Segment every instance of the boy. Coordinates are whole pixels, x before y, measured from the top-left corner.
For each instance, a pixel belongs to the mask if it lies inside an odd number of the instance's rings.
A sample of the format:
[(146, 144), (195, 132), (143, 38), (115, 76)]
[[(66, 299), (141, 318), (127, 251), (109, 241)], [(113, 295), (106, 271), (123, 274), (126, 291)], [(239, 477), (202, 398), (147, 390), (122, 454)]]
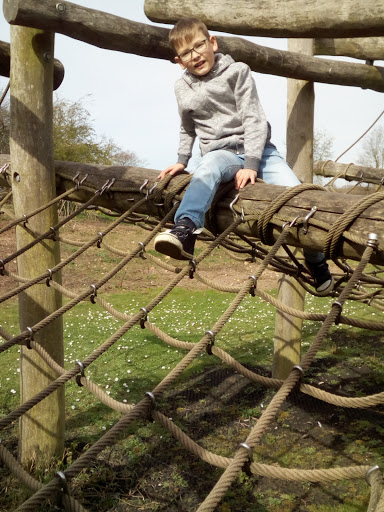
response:
[[(218, 45), (215, 36), (210, 35), (205, 24), (196, 19), (180, 19), (170, 32), (169, 43), (175, 54), (175, 60), (185, 72), (175, 85), (175, 90), (181, 122), (178, 161), (161, 172), (157, 178), (161, 179), (168, 174), (175, 175), (185, 169), (191, 156), (195, 137), (199, 138), (202, 159), (193, 174), (191, 181), (175, 216), (175, 224), (171, 230), (158, 235), (155, 240), (155, 249), (173, 258), (184, 260), (193, 258), (194, 247), (197, 236), (202, 230), (206, 213), (220, 184), (234, 179), (236, 189), (243, 189), (248, 182), (255, 184), (257, 175), (267, 183), (286, 186), (293, 186), (301, 183), (270, 141), (270, 127), (260, 103), (250, 68), (244, 63), (234, 61), (231, 56), (218, 53)], [(326, 295), (333, 289), (333, 280), (323, 254), (305, 249), (304, 253), (306, 263), (315, 281), (317, 292)]]

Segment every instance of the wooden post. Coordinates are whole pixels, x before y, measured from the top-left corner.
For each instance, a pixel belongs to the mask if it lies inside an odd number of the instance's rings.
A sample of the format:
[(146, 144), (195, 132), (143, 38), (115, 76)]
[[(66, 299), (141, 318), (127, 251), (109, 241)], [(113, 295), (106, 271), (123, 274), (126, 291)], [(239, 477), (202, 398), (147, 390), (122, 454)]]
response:
[[(301, 181), (313, 183), (313, 130), (314, 108), (314, 91), (313, 82), (307, 82), (299, 80), (288, 80), (287, 132), (287, 161)], [(276, 311), (276, 318), (274, 348), (273, 371), (274, 378), (285, 379), (289, 374), (293, 366), (300, 362), (301, 348), (302, 319), (296, 318), (282, 312)], [(278, 284), (278, 297), (281, 301), (298, 310), (304, 310), (305, 291), (292, 276), (281, 275)], [(289, 51), (313, 55), (313, 40), (289, 40)]]
[[(11, 121), (11, 136), (10, 140), (12, 184), (15, 214), (19, 217), (50, 201), (55, 195), (55, 179), (53, 155), (52, 104), (54, 35), (40, 30), (11, 26), (12, 59), (11, 64), (11, 99), (10, 103)], [(23, 464), (44, 463), (55, 454), (60, 455), (63, 450), (64, 428), (64, 389), (60, 389), (37, 405), (20, 419), (19, 458)], [(61, 305), (61, 297), (54, 289), (43, 284), (31, 287), (19, 296), (20, 327), (22, 331), (38, 322)], [(22, 346), (20, 359), (21, 377), (21, 402), (24, 402), (46, 387), (57, 376), (34, 351)], [(59, 244), (50, 239), (19, 256), (17, 261), (19, 274), (25, 278), (33, 278), (60, 262)], [(33, 337), (59, 364), (63, 364), (63, 335), (61, 317)], [(31, 218), (27, 224), (36, 232), (45, 232), (57, 222), (57, 208), (53, 207)], [(30, 242), (33, 236), (19, 226), (16, 232), (17, 248), (21, 247)]]

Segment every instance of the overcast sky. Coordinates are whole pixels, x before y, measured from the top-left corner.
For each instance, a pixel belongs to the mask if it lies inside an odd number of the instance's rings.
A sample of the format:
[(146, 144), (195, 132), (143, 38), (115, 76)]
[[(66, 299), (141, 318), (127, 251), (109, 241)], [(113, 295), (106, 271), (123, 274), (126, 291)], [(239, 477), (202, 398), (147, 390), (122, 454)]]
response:
[[(162, 169), (175, 162), (178, 142), (179, 119), (172, 85), (182, 72), (181, 67), (166, 61), (146, 58), (97, 48), (82, 42), (57, 34), (55, 41), (55, 55), (65, 66), (65, 78), (57, 93), (62, 97), (74, 101), (84, 98), (85, 106), (91, 114), (98, 135), (113, 139), (123, 149), (133, 151), (144, 160), (149, 168)], [(324, 130), (334, 138), (334, 159), (359, 137), (370, 125), (384, 108), (384, 94), (358, 88), (333, 85), (315, 84), (315, 129)], [(268, 119), (272, 126), (272, 140), (284, 155), (286, 134), (286, 78), (253, 73), (260, 98)], [(144, 0), (79, 0), (75, 3), (140, 22), (151, 23), (144, 14)], [(286, 50), (286, 39), (248, 38), (256, 43)], [(9, 27), (1, 12), (0, 25), (0, 40), (10, 42)], [(356, 161), (362, 143), (340, 160), (347, 163)], [(5, 88), (8, 79), (0, 78), (0, 92)], [(376, 61), (377, 65), (384, 66), (384, 61)]]

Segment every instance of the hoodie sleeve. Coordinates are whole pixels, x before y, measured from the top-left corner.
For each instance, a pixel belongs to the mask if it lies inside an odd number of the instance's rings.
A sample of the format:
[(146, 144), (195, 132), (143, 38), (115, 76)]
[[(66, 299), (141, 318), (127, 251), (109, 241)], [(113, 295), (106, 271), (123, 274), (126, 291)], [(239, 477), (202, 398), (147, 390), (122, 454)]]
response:
[(268, 135), (268, 125), (265, 114), (259, 99), (255, 82), (252, 76), (250, 68), (245, 63), (238, 63), (238, 73), (234, 91), (236, 104), (238, 112), (241, 117), (244, 130), (244, 142), (245, 158), (244, 167), (248, 169), (258, 170), (259, 165)]
[(196, 136), (194, 123), (187, 109), (183, 103), (182, 82), (179, 80), (175, 85), (175, 93), (178, 106), (179, 115), (181, 120), (179, 136), (179, 140), (178, 157), (177, 162), (187, 166), (192, 154), (192, 149)]

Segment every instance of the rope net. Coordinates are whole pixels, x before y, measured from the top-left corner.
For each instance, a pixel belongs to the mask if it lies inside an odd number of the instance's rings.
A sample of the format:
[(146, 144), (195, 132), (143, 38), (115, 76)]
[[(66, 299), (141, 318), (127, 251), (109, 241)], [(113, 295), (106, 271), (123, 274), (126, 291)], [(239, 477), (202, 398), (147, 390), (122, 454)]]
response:
[[(352, 265), (336, 256), (341, 238), (347, 238), (350, 221), (384, 196), (380, 191), (365, 198), (335, 226), (321, 226), (328, 231), (324, 252), (334, 261), (333, 270), (337, 282), (332, 297), (317, 299), (310, 274), (285, 243), (291, 230), (308, 223), (319, 226), (315, 219), (279, 217), (279, 208), (305, 188), (301, 185), (286, 191), (260, 216), (251, 218), (233, 209), (233, 223), (217, 237), (206, 229), (200, 237), (195, 260), (182, 264), (156, 254), (150, 247), (155, 235), (170, 224), (178, 203), (170, 200), (167, 213), (161, 221), (136, 213), (142, 203), (151, 199), (148, 193), (121, 216), (104, 209), (94, 218), (94, 231), (83, 232), (81, 215), (112, 183), (95, 192), (91, 199), (64, 217), (46, 233), (33, 233), (34, 241), (18, 249), (3, 244), (0, 267), (3, 283), (0, 301), (3, 305), (0, 353), (4, 360), (1, 388), (7, 389), (0, 418), (2, 479), (14, 478), (30, 490), (19, 501), (18, 510), (217, 510), (259, 510), (257, 503), (269, 504), (269, 510), (294, 510), (311, 495), (328, 496), (330, 505), (358, 502), (364, 511), (379, 512), (384, 510), (382, 476), (378, 465), (383, 462), (383, 374), (377, 370), (382, 365), (383, 295), (382, 268), (369, 262), (378, 246), (376, 240), (353, 240), (365, 248), (360, 262)], [(17, 421), (43, 400), (66, 386), (68, 425), (78, 422), (77, 439), (67, 440), (65, 455), (49, 473), (50, 479), (39, 479), (32, 469), (28, 471), (17, 462)], [(276, 310), (304, 320), (305, 338), (300, 362), (284, 381), (271, 377), (274, 314)], [(55, 288), (64, 298), (62, 307), (20, 333), (11, 313), (18, 295), (35, 286)], [(9, 379), (17, 389), (19, 350), (34, 351), (57, 376), (44, 390), (17, 406), (18, 390), (7, 386)], [(15, 258), (48, 239), (55, 239), (62, 247), (63, 258), (57, 266), (30, 280), (18, 275)], [(306, 312), (289, 307), (261, 286), (265, 275), (277, 272), (293, 276), (308, 293)], [(64, 320), (65, 365), (58, 364), (34, 338), (61, 316)], [(207, 271), (218, 253), (228, 266), (229, 257), (242, 269), (233, 283)], [(104, 474), (104, 497), (88, 495), (85, 488), (92, 485), (97, 463), (106, 469), (118, 466), (120, 471)], [(0, 236), (17, 228), (30, 230), (28, 219), (42, 211), (43, 207), (20, 218), (1, 221)], [(236, 228), (250, 220), (257, 221), (260, 242), (245, 236)], [(198, 291), (196, 304), (182, 305), (183, 285), (193, 294)], [(150, 289), (143, 293), (135, 289), (135, 278), (147, 275)], [(116, 474), (133, 484), (123, 497), (119, 491)], [(151, 274), (166, 275), (163, 288), (151, 287)], [(139, 487), (145, 479), (143, 467), (156, 467), (149, 484)], [(282, 227), (276, 242), (268, 234), (271, 222)], [(80, 281), (72, 278), (75, 264), (86, 270)], [(176, 464), (188, 460), (188, 476), (175, 470)], [(90, 263), (99, 258), (98, 274), (90, 279)], [(156, 485), (169, 498), (162, 504), (156, 498)], [(44, 207), (70, 197), (72, 189)], [(349, 342), (352, 360), (343, 358)], [(133, 296), (121, 295), (128, 283)], [(124, 469), (110, 461), (114, 459), (124, 460)], [(56, 278), (62, 271), (64, 285)], [(359, 354), (368, 352), (362, 363)], [(192, 496), (190, 485), (199, 491)], [(149, 233), (142, 239), (143, 227)]]

